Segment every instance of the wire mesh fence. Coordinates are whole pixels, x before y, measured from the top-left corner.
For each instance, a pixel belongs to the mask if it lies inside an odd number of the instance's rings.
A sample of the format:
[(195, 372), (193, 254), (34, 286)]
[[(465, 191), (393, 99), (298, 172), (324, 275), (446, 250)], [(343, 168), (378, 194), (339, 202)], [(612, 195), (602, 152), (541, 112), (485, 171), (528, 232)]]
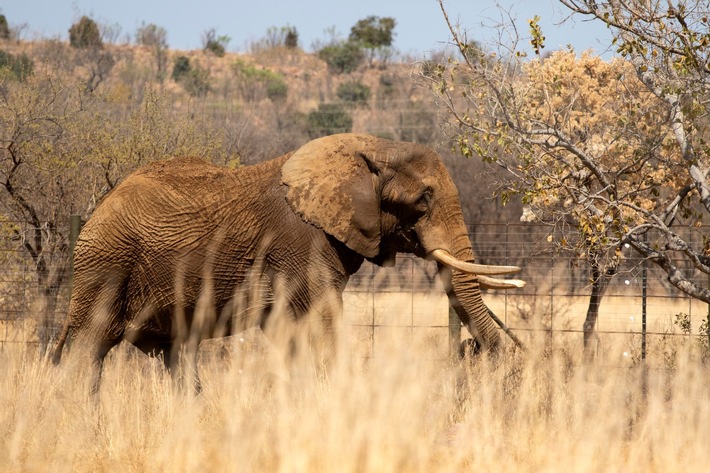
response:
[[(556, 251), (550, 227), (531, 224), (481, 224), (470, 225), (470, 236), (478, 262), (493, 264), (515, 264), (523, 269), (517, 276), (528, 283), (525, 288), (506, 291), (484, 291), (483, 300), (522, 340), (541, 335), (582, 344), (582, 329), (588, 306), (591, 287), (590, 271), (583, 259)], [(344, 319), (349, 328), (355, 350), (365, 357), (376, 356), (380, 343), (390, 337), (403, 337), (427, 344), (433, 356), (447, 356), (449, 349), (450, 323), (448, 301), (437, 275), (436, 263), (401, 254), (395, 267), (380, 268), (367, 263), (350, 279), (344, 295)], [(602, 301), (596, 326), (597, 340), (624, 337), (629, 340), (627, 353), (633, 354), (644, 330), (642, 317), (645, 304), (646, 320), (645, 332), (651, 345), (654, 337), (685, 336), (699, 337), (702, 324), (707, 322), (709, 306), (688, 296), (671, 286), (663, 272), (651, 264), (647, 265), (644, 278), (644, 262), (630, 249), (625, 249), (618, 274), (613, 279)], [(0, 346), (22, 343), (36, 344), (41, 326), (55, 335), (66, 313), (70, 292), (70, 273), (66, 272), (56, 293), (56, 305), (48, 316), (38, 275), (38, 256), (27, 251), (22, 240), (35, 231), (18, 222), (5, 222), (5, 227), (13, 229), (0, 234), (0, 256), (3, 264), (0, 273)], [(57, 274), (69, 264), (69, 254), (67, 250), (63, 254), (44, 255), (49, 274)], [(685, 267), (687, 276), (694, 276), (698, 284), (709, 285), (708, 276)], [(687, 230), (698, 234), (685, 236), (701, 242), (704, 229)]]

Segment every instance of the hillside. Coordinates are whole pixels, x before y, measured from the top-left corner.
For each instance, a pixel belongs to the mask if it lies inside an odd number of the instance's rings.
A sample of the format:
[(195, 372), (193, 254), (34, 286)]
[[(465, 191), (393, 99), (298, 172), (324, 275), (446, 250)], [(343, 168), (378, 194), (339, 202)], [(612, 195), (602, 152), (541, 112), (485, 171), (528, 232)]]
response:
[[(419, 64), (399, 62), (368, 65), (365, 60), (354, 71), (343, 73), (335, 70), (315, 54), (283, 46), (254, 48), (253, 54), (226, 53), (221, 57), (204, 50), (186, 51), (150, 48), (145, 46), (104, 44), (101, 48), (73, 48), (69, 44), (54, 39), (28, 42), (5, 42), (0, 48), (15, 57), (26, 55), (32, 60), (34, 74), (68, 78), (107, 98), (102, 105), (104, 115), (112, 107), (128, 111), (145, 106), (147, 93), (155, 93), (169, 108), (173, 116), (198, 116), (208, 128), (222, 136), (222, 153), (229, 157), (204, 156), (218, 162), (252, 164), (282, 154), (317, 136), (342, 131), (364, 132), (396, 140), (419, 142), (436, 148), (441, 152), (462, 192), (464, 211), (469, 221), (498, 221), (499, 204), (480, 201), (493, 195), (495, 180), (485, 166), (475, 161), (451, 155), (438, 125), (438, 111), (431, 92), (421, 85)], [(520, 213), (516, 206), (506, 220), (516, 220)], [(179, 76), (175, 71), (188, 62), (188, 71)], [(129, 164), (121, 173), (129, 171), (133, 166)], [(486, 209), (491, 207), (496, 208), (495, 215)]]

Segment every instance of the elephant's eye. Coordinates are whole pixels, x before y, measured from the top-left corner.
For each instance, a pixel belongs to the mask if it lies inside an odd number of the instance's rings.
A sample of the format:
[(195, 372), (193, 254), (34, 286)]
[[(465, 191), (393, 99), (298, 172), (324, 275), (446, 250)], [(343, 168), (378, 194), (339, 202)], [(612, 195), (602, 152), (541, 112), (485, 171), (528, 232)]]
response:
[(418, 211), (429, 212), (432, 198), (432, 188), (428, 187), (422, 191), (416, 202), (416, 206)]

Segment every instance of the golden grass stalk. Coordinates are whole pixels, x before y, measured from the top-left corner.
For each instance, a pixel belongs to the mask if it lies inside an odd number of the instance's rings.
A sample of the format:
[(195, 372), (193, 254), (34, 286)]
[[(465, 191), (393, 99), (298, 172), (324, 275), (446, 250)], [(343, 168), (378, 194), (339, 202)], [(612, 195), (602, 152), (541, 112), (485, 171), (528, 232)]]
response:
[(137, 471), (404, 472), (455, 472), (479, 469), (522, 472), (701, 471), (707, 467), (707, 440), (710, 434), (710, 405), (707, 401), (708, 369), (683, 349), (674, 370), (627, 365), (609, 355), (584, 364), (575, 348), (546, 346), (540, 341), (526, 356), (508, 352), (495, 365), (485, 359), (464, 370), (449, 361), (432, 359), (419, 347), (399, 341), (382, 346), (373, 360), (343, 357), (325, 377), (307, 369), (294, 369), (290, 374), (256, 330), (232, 338), (228, 350), (202, 354), (200, 364), (203, 392), (197, 398), (176, 386), (160, 363), (123, 346), (108, 357), (99, 397), (90, 397), (87, 372), (79, 354), (73, 353), (56, 369), (27, 349), (5, 349), (0, 355), (5, 374), (0, 381), (0, 431), (0, 471)]

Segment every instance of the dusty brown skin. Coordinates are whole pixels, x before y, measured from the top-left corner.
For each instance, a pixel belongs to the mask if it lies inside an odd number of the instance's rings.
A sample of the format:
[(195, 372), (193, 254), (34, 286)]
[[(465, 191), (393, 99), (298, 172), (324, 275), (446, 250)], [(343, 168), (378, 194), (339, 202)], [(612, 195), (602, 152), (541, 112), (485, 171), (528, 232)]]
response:
[[(307, 316), (320, 318), (327, 331), (342, 309), (342, 292), (348, 279), (366, 259), (381, 265), (392, 263), (397, 252), (408, 252), (427, 259), (436, 249), (443, 249), (462, 262), (474, 261), (455, 186), (436, 153), (421, 145), (389, 141), (366, 135), (344, 134), (314, 140), (292, 153), (261, 164), (232, 170), (217, 167), (196, 159), (176, 159), (153, 163), (127, 177), (99, 206), (81, 232), (75, 251), (75, 279), (68, 317), (52, 358), (58, 363), (67, 337), (77, 338), (77, 348), (88, 350), (99, 369), (107, 352), (124, 338), (148, 354), (163, 352), (168, 367), (175, 366), (177, 347), (197, 346), (200, 339), (231, 334), (256, 325), (266, 328), (274, 317), (296, 326)], [(501, 337), (482, 300), (477, 276), (438, 265), (451, 302), (461, 320), (485, 349), (496, 350)]]

